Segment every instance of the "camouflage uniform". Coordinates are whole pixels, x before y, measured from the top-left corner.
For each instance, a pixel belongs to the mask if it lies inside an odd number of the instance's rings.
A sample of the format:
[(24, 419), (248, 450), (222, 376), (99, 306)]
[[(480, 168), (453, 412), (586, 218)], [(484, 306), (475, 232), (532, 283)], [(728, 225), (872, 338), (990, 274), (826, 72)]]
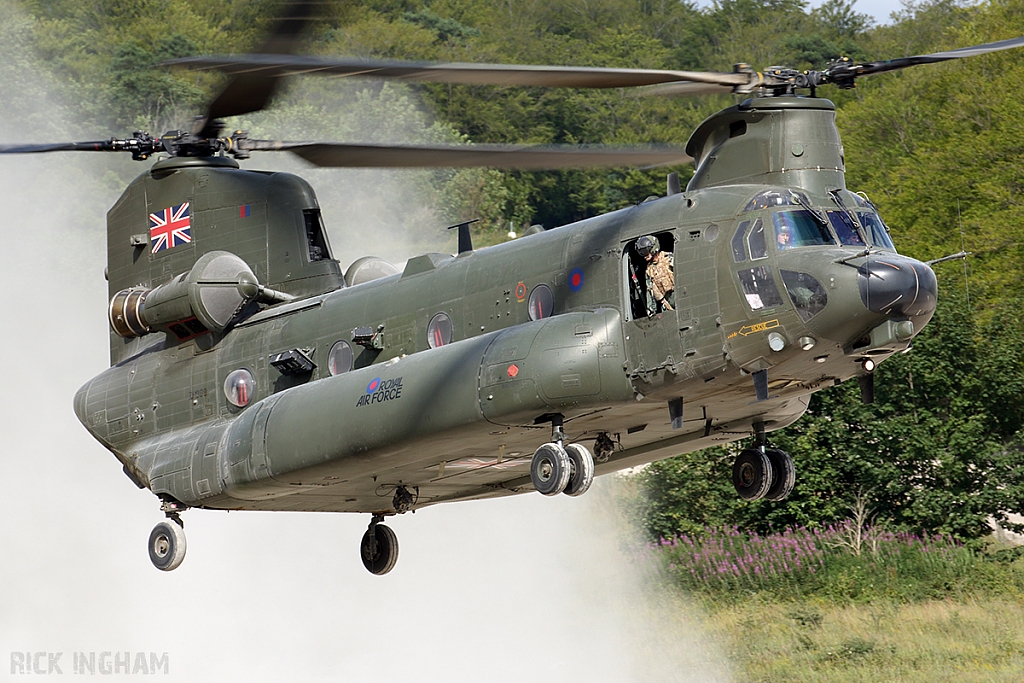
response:
[(662, 251), (658, 251), (646, 266), (647, 304), (647, 308), (649, 315), (666, 310), (674, 310), (674, 259), (673, 254)]

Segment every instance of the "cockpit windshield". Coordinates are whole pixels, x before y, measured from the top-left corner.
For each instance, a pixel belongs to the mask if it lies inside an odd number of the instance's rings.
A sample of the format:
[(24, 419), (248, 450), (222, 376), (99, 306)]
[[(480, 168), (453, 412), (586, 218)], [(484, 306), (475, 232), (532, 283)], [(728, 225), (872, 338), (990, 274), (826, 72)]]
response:
[(888, 233), (879, 216), (874, 211), (866, 211), (860, 210), (857, 213), (859, 219), (864, 228), (868, 238), (872, 245), (881, 248), (896, 251), (893, 243)]
[(799, 210), (797, 211), (780, 211), (773, 214), (773, 220), (776, 236), (776, 249), (780, 251), (786, 249), (806, 246), (834, 244), (834, 240), (825, 226), (808, 210)]
[(845, 212), (829, 210), (827, 214), (833, 228), (840, 240), (840, 244), (850, 246), (864, 247), (865, 243), (849, 215)]

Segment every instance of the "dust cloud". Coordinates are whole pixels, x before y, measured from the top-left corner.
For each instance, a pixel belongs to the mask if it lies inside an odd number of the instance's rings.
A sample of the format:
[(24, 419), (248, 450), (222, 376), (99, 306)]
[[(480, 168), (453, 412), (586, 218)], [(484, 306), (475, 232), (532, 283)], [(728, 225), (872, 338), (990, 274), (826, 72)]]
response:
[[(23, 680), (10, 666), (13, 652), (56, 653), (63, 675), (73, 674), (74, 652), (166, 653), (169, 673), (159, 680), (319, 680), (534, 681), (729, 681), (728, 664), (703, 635), (699, 611), (677, 604), (661, 605), (619, 548), (622, 537), (606, 493), (613, 480), (603, 480), (581, 500), (532, 494), (502, 500), (439, 506), (388, 521), (399, 535), (402, 551), (398, 567), (384, 578), (368, 575), (358, 559), (357, 545), (368, 521), (365, 516), (190, 511), (184, 516), (190, 549), (182, 567), (166, 575), (150, 566), (145, 547), (150, 528), (161, 519), (155, 497), (132, 486), (113, 457), (93, 440), (75, 418), (70, 404), (77, 388), (107, 366), (104, 213), (122, 189), (114, 179), (146, 168), (122, 157), (54, 154), (34, 157), (0, 157), (0, 184), (6, 204), (0, 289), (4, 295), (3, 390), (0, 394), (0, 639), (0, 678)], [(80, 131), (47, 92), (45, 74), (36, 71), (8, 74), (12, 68), (34, 69), (18, 18), (0, 3), (0, 142), (65, 139)], [(345, 197), (359, 183), (335, 181)], [(18, 77), (34, 90), (17, 94)], [(108, 133), (85, 130), (86, 140)]]

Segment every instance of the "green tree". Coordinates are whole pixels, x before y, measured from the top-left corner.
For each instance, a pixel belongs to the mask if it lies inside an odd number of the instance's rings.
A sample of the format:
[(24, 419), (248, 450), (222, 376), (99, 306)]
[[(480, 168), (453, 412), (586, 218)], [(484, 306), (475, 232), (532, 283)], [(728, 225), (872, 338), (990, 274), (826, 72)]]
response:
[(711, 525), (734, 525), (761, 532), (787, 525), (821, 525), (846, 518), (856, 496), (866, 498), (878, 521), (899, 529), (948, 533), (965, 540), (988, 534), (987, 518), (1024, 508), (1024, 451), (1021, 446), (1019, 405), (1024, 403), (1021, 357), (1024, 346), (1020, 316), (1012, 310), (984, 328), (977, 329), (961, 296), (947, 295), (930, 325), (916, 338), (912, 352), (889, 359), (876, 370), (876, 403), (863, 405), (855, 381), (813, 395), (807, 415), (793, 425), (770, 435), (772, 444), (792, 454), (799, 475), (792, 497), (782, 503), (740, 501), (731, 486), (731, 462), (741, 444), (691, 453), (651, 465), (638, 476), (647, 498), (638, 512), (649, 534), (655, 538)]

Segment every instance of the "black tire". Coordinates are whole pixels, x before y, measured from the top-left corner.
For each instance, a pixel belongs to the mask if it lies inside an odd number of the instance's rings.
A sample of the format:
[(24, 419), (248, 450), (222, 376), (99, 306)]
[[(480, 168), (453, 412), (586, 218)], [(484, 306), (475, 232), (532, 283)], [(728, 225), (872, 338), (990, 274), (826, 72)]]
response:
[(164, 521), (156, 525), (149, 536), (149, 556), (155, 567), (163, 571), (170, 571), (178, 567), (182, 562), (185, 556), (187, 547), (185, 535), (183, 529), (173, 522)]
[(371, 533), (369, 529), (364, 533), (360, 546), (360, 552), (362, 561), (367, 570), (376, 575), (383, 575), (391, 571), (397, 563), (399, 549), (397, 536), (391, 528), (382, 524), (375, 524), (375, 543), (371, 543)]
[(771, 486), (772, 480), (772, 466), (766, 454), (758, 449), (744, 449), (735, 461), (733, 469), (733, 484), (741, 498), (752, 501), (763, 498)]
[(771, 464), (773, 474), (772, 483), (764, 498), (770, 501), (782, 501), (789, 497), (795, 485), (795, 468), (791, 457), (784, 450), (768, 448), (765, 453)]
[(563, 492), (567, 495), (575, 497), (583, 494), (590, 488), (594, 477), (594, 460), (592, 455), (586, 447), (580, 444), (572, 443), (564, 447), (571, 464), (571, 472), (569, 480)]
[(531, 479), (535, 489), (543, 495), (552, 496), (564, 491), (569, 481), (571, 474), (570, 459), (564, 448), (553, 442), (544, 444), (536, 450), (531, 463)]

